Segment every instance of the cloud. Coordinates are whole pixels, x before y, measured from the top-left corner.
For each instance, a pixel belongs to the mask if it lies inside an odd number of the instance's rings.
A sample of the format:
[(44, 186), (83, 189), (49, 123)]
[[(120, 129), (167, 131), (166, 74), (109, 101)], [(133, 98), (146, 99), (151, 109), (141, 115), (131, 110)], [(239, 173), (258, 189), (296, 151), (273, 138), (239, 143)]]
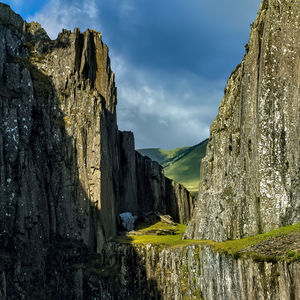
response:
[[(120, 76), (118, 80), (123, 88), (118, 90), (119, 97), (118, 108), (118, 120), (119, 126), (133, 131), (137, 137), (136, 142), (136, 148), (149, 147), (154, 147), (171, 148), (188, 145), (192, 145), (197, 143), (208, 137), (209, 133), (209, 126), (217, 112), (217, 107), (222, 95), (223, 81), (210, 81), (190, 73), (180, 74), (183, 76), (179, 76), (166, 72), (162, 72), (158, 75), (152, 74), (152, 70), (144, 70), (134, 69), (134, 72), (129, 78), (124, 70), (132, 68), (122, 60)], [(117, 61), (121, 61), (120, 57)]]
[(215, 116), (222, 97), (227, 78), (244, 55), (244, 46), (247, 42), (251, 23), (255, 17), (260, 0), (212, 0), (208, 1), (190, 0), (151, 0), (104, 0), (100, 1), (66, 0), (50, 0), (48, 4), (32, 18), (41, 23), (53, 39), (64, 28), (72, 29), (79, 26), (83, 32), (88, 27), (102, 32), (104, 40), (109, 46), (113, 70), (116, 74), (116, 79), (118, 90), (118, 123), (121, 130), (134, 130), (137, 147), (161, 147), (168, 148), (196, 144), (208, 136), (209, 127)]
[(12, 3), (15, 7), (19, 7), (23, 5), (24, 1), (25, 0), (13, 0)]
[(98, 20), (96, 20), (98, 13), (98, 8), (95, 0), (78, 1), (70, 1), (52, 0), (46, 4), (42, 10), (29, 19), (30, 21), (33, 20), (41, 23), (43, 27), (47, 30), (48, 35), (53, 39), (57, 38), (57, 34), (64, 28), (73, 30), (75, 27), (79, 27), (83, 30), (85, 30), (89, 27), (92, 27), (93, 22), (98, 23), (98, 27), (100, 25)]

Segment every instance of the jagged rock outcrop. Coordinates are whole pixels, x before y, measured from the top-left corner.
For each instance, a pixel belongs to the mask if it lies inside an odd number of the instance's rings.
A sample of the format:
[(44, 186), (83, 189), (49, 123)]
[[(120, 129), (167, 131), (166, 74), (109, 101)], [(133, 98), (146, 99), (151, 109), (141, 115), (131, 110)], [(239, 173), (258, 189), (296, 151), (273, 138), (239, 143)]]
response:
[[(64, 30), (53, 42), (38, 23), (26, 23), (5, 4), (0, 3), (0, 188), (0, 254), (2, 261), (0, 265), (1, 281), (8, 299), (18, 299), (26, 296), (27, 291), (38, 292), (35, 282), (44, 282), (49, 269), (57, 274), (56, 283), (59, 288), (56, 292), (64, 298), (81, 299), (81, 271), (70, 277), (58, 271), (69, 258), (83, 264), (82, 253), (100, 253), (104, 243), (116, 235), (119, 212), (131, 211), (141, 216), (151, 210), (166, 210), (166, 195), (174, 190), (173, 184), (166, 180), (160, 166), (135, 153), (132, 133), (119, 133), (116, 121), (116, 90), (107, 47), (101, 40), (101, 34), (90, 29), (81, 34), (78, 28), (73, 31)], [(193, 201), (189, 194), (175, 194), (174, 199), (182, 207), (185, 200)], [(178, 210), (174, 217), (187, 222), (192, 208), (188, 211)], [(69, 281), (65, 286), (59, 283)]]
[(193, 218), (186, 233), (187, 238), (223, 240), (238, 238), (268, 231), (275, 228), (300, 221), (300, 149), (299, 145), (300, 117), (299, 93), (300, 77), (299, 73), (300, 55), (299, 39), (300, 33), (300, 2), (296, 0), (264, 0), (260, 7), (257, 18), (252, 26), (249, 42), (246, 46), (246, 53), (242, 62), (231, 75), (228, 81), (218, 114), (211, 127), (206, 157), (202, 160), (201, 169), (199, 199)]

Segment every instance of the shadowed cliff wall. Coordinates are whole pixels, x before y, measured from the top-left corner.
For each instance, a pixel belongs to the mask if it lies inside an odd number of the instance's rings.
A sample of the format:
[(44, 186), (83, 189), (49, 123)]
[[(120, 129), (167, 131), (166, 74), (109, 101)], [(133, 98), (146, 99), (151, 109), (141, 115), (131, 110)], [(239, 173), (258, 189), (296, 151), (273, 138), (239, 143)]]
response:
[(157, 162), (153, 161), (149, 158), (143, 156), (134, 150), (134, 138), (133, 133), (124, 131), (119, 133), (120, 143), (120, 197), (118, 203), (118, 213), (129, 211), (141, 218), (150, 212), (158, 211), (163, 214), (170, 214), (176, 222), (186, 223), (190, 220), (194, 207), (195, 199), (183, 186), (164, 176), (163, 169)]
[[(35, 283), (42, 284), (40, 291), (49, 284), (52, 295), (61, 295), (62, 299), (72, 297), (80, 299), (82, 291), (81, 268), (74, 273), (64, 273), (64, 265), (77, 261), (79, 265), (84, 263), (84, 254), (93, 253), (100, 253), (105, 242), (115, 236), (117, 229), (117, 215), (122, 210), (135, 212), (141, 214), (151, 210), (165, 210), (165, 189), (159, 189), (165, 186), (165, 180), (160, 166), (150, 167), (147, 172), (142, 166), (153, 164), (143, 159), (137, 160), (134, 148), (133, 135), (118, 132), (116, 120), (116, 90), (107, 47), (101, 40), (101, 34), (92, 30), (82, 33), (77, 29), (72, 32), (64, 30), (53, 42), (38, 23), (26, 23), (6, 5), (0, 3), (0, 186), (0, 273), (8, 298), (23, 297), (28, 291), (40, 293)], [(46, 279), (51, 275), (47, 272), (57, 274), (52, 286)], [(147, 186), (139, 185), (139, 182), (147, 182)], [(158, 172), (158, 179), (152, 173)], [(147, 193), (142, 189), (147, 187)]]
[[(104, 249), (104, 254), (105, 259), (102, 268), (108, 267), (113, 272), (113, 276), (101, 277), (95, 286), (101, 299), (175, 299), (179, 300), (188, 299), (204, 299), (208, 300), (227, 299), (247, 299), (276, 300), (299, 299), (300, 285), (299, 287), (300, 267), (298, 262), (289, 263), (282, 261), (266, 261), (250, 258), (239, 258), (223, 253), (212, 251), (209, 246), (190, 245), (185, 247), (163, 248), (153, 245), (131, 245), (112, 243), (107, 243)], [(113, 264), (121, 266), (118, 270), (113, 271)], [(155, 281), (155, 289), (152, 288)]]

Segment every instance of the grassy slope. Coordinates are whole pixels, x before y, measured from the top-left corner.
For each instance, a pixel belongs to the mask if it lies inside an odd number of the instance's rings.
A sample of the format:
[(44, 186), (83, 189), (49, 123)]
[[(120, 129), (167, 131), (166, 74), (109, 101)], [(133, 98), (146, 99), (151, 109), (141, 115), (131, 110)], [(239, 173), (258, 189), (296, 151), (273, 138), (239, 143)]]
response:
[[(235, 240), (231, 240), (223, 242), (218, 242), (206, 240), (183, 240), (182, 237), (185, 230), (186, 226), (181, 224), (171, 225), (165, 225), (161, 226), (160, 221), (159, 223), (152, 225), (147, 228), (138, 229), (145, 234), (139, 235), (120, 236), (116, 237), (115, 241), (121, 243), (126, 243), (134, 245), (144, 245), (149, 244), (162, 246), (162, 248), (169, 247), (182, 247), (190, 245), (207, 245), (211, 247), (213, 251), (219, 252), (219, 253), (232, 255), (237, 258), (240, 257), (251, 257), (257, 261), (269, 261), (274, 262), (280, 260), (285, 260), (289, 262), (294, 261), (300, 261), (299, 239), (300, 235), (300, 223), (276, 229), (267, 233), (257, 235)], [(175, 229), (176, 234), (168, 235), (164, 235), (146, 234), (147, 230), (157, 229), (161, 227), (166, 230), (168, 226), (173, 230)], [(276, 245), (279, 250), (274, 252)]]
[(171, 150), (165, 150), (158, 148), (154, 148), (138, 149), (137, 151), (143, 155), (143, 156), (147, 156), (151, 158), (152, 160), (156, 161), (162, 165), (169, 160), (185, 151), (185, 150), (189, 148), (190, 147), (184, 147), (180, 148), (176, 148)]
[(200, 168), (201, 160), (205, 155), (206, 151), (207, 139), (199, 144), (191, 147), (186, 147), (169, 150), (164, 150), (157, 148), (142, 149), (138, 150), (142, 155), (145, 155), (158, 162), (164, 167), (164, 171), (166, 176), (182, 184), (189, 190), (192, 192), (197, 192), (198, 188), (200, 173)]

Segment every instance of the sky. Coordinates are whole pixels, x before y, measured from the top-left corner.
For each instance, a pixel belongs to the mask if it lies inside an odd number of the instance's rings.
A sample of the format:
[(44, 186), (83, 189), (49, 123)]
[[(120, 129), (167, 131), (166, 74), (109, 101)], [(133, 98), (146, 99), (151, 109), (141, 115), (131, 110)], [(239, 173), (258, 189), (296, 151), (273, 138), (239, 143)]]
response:
[(72, 30), (78, 26), (82, 32), (89, 28), (102, 32), (103, 41), (109, 46), (112, 68), (116, 76), (116, 83), (118, 90), (117, 116), (119, 129), (134, 131), (136, 148), (158, 148), (169, 149), (197, 144), (209, 136), (209, 127), (217, 114), (227, 80), (230, 74), (241, 61), (245, 52), (244, 45), (248, 42), (250, 27), (256, 16), (259, 6), (260, 0), (91, 0), (13, 0), (3, 2), (9, 5), (27, 21), (37, 21), (44, 27), (53, 40), (63, 28)]

